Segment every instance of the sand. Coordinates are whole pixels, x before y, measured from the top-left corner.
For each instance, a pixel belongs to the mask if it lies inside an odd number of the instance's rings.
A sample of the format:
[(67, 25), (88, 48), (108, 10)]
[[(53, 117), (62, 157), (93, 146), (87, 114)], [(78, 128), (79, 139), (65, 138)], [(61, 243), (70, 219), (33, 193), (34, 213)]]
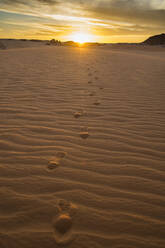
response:
[(135, 50), (118, 50), (54, 47), (45, 46), (36, 48), (20, 48), (0, 51), (0, 221), (0, 248), (55, 248), (59, 247), (84, 248), (165, 248), (165, 105), (165, 73), (164, 69), (165, 61), (164, 53), (148, 51), (139, 52)]
[(46, 44), (49, 42), (47, 41), (41, 41), (33, 40), (35, 41), (29, 40), (25, 40), (9, 39), (0, 39), (0, 49), (15, 49), (26, 48), (46, 46)]

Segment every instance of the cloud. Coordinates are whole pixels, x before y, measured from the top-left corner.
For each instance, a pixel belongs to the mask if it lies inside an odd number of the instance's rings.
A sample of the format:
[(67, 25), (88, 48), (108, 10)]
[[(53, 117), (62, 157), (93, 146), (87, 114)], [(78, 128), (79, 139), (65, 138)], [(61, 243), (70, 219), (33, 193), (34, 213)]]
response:
[[(11, 13), (17, 13), (26, 16), (40, 17), (41, 19), (35, 20), (41, 23), (48, 23), (48, 25), (55, 25), (56, 27), (61, 24), (61, 30), (66, 33), (65, 28), (71, 30), (77, 29), (82, 27), (86, 28), (89, 27), (93, 32), (102, 34), (103, 35), (137, 35), (152, 34), (164, 31), (165, 15), (165, 0), (0, 0), (0, 10)], [(39, 33), (44, 33), (39, 30)], [(54, 32), (51, 29), (50, 32)]]
[(103, 19), (119, 20), (124, 22), (139, 23), (144, 23), (144, 22), (149, 24), (152, 23), (160, 24), (161, 25), (165, 23), (165, 9), (162, 4), (162, 8), (154, 8), (154, 4), (153, 0), (150, 1), (146, 0), (114, 0), (108, 1), (102, 0), (104, 1), (96, 1), (96, 4), (94, 5), (85, 6), (87, 12), (96, 17), (96, 16)]
[[(0, 0), (0, 9), (8, 11), (16, 11), (20, 13), (25, 13), (29, 14), (32, 13), (40, 15), (45, 14), (50, 14), (55, 15), (59, 14), (64, 16), (83, 17), (89, 18), (90, 17), (96, 18), (104, 20), (112, 20), (124, 22), (128, 22), (136, 24), (144, 23), (162, 25), (165, 23), (165, 0), (118, 0), (83, 0), (20, 0)], [(22, 9), (24, 5), (24, 10)]]
[(12, 5), (22, 4), (29, 5), (30, 2), (37, 3), (37, 2), (41, 2), (41, 3), (49, 5), (55, 4), (58, 2), (55, 0), (28, 0), (30, 1), (22, 0), (1, 0), (0, 4), (1, 2), (1, 4)]

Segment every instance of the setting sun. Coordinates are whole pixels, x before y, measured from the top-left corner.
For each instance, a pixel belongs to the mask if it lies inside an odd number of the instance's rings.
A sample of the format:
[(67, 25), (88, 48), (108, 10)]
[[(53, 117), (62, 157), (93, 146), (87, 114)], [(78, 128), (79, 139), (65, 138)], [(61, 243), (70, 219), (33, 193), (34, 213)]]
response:
[(79, 33), (75, 33), (71, 35), (71, 39), (75, 42), (77, 42), (81, 44), (85, 43), (86, 42), (91, 42), (92, 40), (92, 36), (90, 34), (86, 33), (78, 32)]

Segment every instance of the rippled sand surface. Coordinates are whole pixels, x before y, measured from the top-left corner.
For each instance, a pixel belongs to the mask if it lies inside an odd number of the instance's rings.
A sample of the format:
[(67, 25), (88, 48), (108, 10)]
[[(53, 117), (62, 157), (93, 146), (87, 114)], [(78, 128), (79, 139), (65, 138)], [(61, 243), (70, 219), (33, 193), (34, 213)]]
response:
[(0, 52), (0, 248), (55, 248), (60, 247), (79, 248), (165, 248), (165, 94), (165, 59), (164, 54), (154, 52), (116, 51), (100, 49), (42, 47), (34, 48), (4, 50)]

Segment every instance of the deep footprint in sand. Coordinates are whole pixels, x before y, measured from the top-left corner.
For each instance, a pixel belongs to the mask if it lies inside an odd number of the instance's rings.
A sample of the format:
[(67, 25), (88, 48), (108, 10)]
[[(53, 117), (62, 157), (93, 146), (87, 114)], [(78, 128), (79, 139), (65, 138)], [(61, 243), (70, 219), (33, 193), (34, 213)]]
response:
[(85, 110), (81, 110), (79, 111), (78, 111), (73, 114), (76, 119), (77, 117), (77, 119), (86, 115), (86, 111)]
[(89, 132), (88, 127), (84, 126), (86, 127), (81, 127), (81, 132), (79, 134), (82, 139), (87, 139), (89, 136)]
[(95, 100), (94, 105), (100, 105), (102, 103), (100, 101), (96, 101)]
[(83, 139), (87, 139), (89, 137), (89, 133), (86, 131), (82, 132), (80, 132), (80, 137)]
[(49, 161), (48, 166), (47, 166), (49, 170), (53, 170), (58, 167), (60, 166), (59, 161), (55, 159), (53, 159)]
[(62, 151), (58, 151), (60, 152), (57, 152), (55, 157), (50, 160), (47, 167), (48, 167), (49, 170), (53, 170), (61, 165), (60, 164), (61, 159), (63, 159), (66, 155), (66, 153)]
[(92, 84), (92, 81), (88, 81), (88, 84)]
[(80, 112), (75, 112), (74, 115), (75, 118), (80, 118), (82, 115), (82, 113)]
[(57, 244), (65, 245), (73, 241), (75, 237), (75, 234), (74, 234), (72, 229), (73, 225), (73, 217), (76, 212), (77, 209), (76, 206), (64, 200), (60, 200), (58, 208), (59, 209), (59, 213), (58, 215), (53, 221), (54, 237)]

